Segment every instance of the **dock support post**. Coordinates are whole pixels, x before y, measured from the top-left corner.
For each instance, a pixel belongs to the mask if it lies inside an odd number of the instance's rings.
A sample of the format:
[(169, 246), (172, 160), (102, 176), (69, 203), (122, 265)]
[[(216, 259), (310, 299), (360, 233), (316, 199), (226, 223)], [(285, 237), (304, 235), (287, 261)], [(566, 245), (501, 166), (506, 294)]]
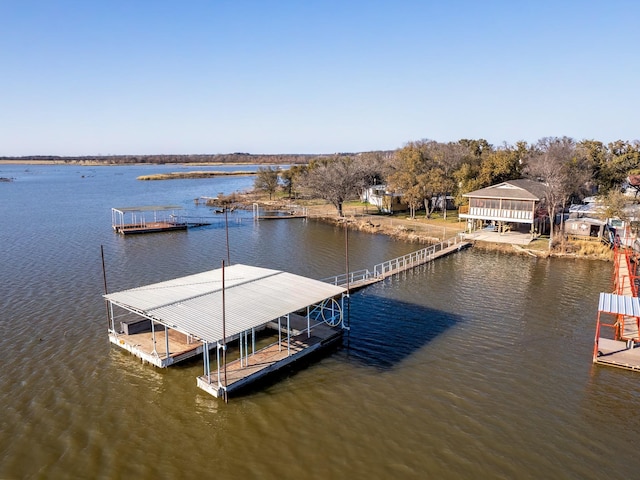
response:
[(115, 327), (115, 322), (113, 309), (113, 305), (109, 300), (110, 312), (111, 324), (111, 328), (113, 332), (116, 332)]
[(249, 355), (248, 342), (248, 330), (244, 332), (245, 349), (244, 347), (245, 355), (245, 366), (248, 366)]
[(152, 319), (151, 321), (152, 333), (153, 349), (151, 353), (156, 356), (158, 356), (156, 345), (155, 327), (155, 323)]
[(211, 384), (210, 383), (210, 379), (209, 358), (209, 351), (208, 344), (205, 340), (203, 343), (204, 348), (203, 352), (204, 374), (204, 375), (207, 379), (207, 383)]
[(166, 358), (168, 361), (170, 354), (168, 332), (168, 328), (166, 324), (165, 327), (165, 340), (166, 354)]
[(219, 342), (216, 342), (217, 346), (216, 351), (217, 371), (218, 387), (219, 390), (222, 386), (220, 372), (220, 352), (221, 346)]
[(287, 314), (287, 354), (289, 357), (290, 353), (290, 333), (291, 335), (290, 326), (290, 314)]

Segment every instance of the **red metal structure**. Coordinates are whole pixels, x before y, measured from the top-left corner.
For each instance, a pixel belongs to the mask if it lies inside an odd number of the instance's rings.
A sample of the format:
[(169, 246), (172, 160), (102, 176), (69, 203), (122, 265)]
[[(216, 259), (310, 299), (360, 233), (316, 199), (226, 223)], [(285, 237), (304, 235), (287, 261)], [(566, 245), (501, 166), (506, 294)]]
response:
[[(640, 348), (634, 349), (636, 342), (640, 342), (640, 301), (638, 294), (637, 253), (632, 249), (617, 242), (614, 246), (614, 293), (601, 293), (599, 303), (593, 353), (593, 362), (634, 370), (640, 371)], [(603, 337), (601, 327), (605, 327), (608, 334)], [(607, 321), (602, 318), (604, 314), (611, 321)]]

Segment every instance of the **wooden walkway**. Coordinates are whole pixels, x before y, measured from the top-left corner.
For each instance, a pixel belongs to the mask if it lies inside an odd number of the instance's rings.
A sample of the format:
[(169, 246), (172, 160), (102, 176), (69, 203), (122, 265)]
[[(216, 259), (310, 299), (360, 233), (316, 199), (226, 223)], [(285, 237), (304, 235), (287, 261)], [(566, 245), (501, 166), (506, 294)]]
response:
[(615, 252), (614, 262), (615, 276), (615, 287), (616, 293), (620, 295), (637, 296), (637, 294), (633, 286), (632, 277), (630, 274), (630, 268), (631, 266), (628, 255), (622, 249)]
[[(620, 295), (636, 297), (637, 293), (635, 286), (634, 288), (633, 280), (635, 276), (635, 264), (631, 263), (629, 257), (623, 248), (615, 252), (615, 277), (616, 293)], [(621, 335), (621, 340), (628, 341), (626, 340), (640, 341), (640, 337), (638, 329), (638, 318), (629, 316), (622, 316), (621, 322), (622, 326)], [(633, 276), (631, 273), (633, 270)]]
[(357, 290), (381, 281), (391, 276), (411, 269), (470, 246), (471, 242), (464, 240), (459, 235), (440, 243), (376, 265), (372, 270), (367, 269), (334, 276), (324, 279), (324, 281), (349, 289), (351, 291)]

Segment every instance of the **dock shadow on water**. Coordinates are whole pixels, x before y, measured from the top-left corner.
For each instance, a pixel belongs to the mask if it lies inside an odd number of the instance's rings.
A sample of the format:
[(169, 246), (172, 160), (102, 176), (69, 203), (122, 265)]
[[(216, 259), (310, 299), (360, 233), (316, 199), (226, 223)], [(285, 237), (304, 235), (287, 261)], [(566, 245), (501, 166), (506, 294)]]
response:
[(460, 316), (418, 304), (372, 294), (363, 291), (351, 295), (349, 316), (350, 330), (343, 338), (344, 353), (351, 358), (365, 365), (383, 370), (391, 369), (462, 320)]

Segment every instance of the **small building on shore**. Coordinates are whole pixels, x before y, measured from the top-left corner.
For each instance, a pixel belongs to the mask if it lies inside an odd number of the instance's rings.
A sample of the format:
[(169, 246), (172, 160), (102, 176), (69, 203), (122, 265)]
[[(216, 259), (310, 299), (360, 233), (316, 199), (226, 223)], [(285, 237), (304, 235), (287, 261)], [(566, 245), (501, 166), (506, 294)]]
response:
[(402, 193), (390, 192), (385, 185), (375, 185), (365, 189), (361, 196), (362, 201), (377, 207), (381, 213), (392, 213), (404, 211), (408, 208), (402, 197)]

